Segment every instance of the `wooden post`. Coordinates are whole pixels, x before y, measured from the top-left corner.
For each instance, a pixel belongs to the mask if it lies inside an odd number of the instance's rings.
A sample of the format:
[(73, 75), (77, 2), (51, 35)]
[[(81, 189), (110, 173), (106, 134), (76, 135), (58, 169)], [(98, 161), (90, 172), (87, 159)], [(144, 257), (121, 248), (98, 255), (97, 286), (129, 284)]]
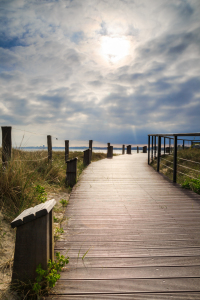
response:
[(65, 140), (65, 161), (66, 163), (69, 157), (69, 140)]
[(152, 147), (151, 152), (152, 162), (153, 160), (153, 134), (152, 136)]
[(48, 161), (51, 161), (52, 159), (52, 138), (49, 134), (47, 137), (47, 141), (48, 153)]
[(185, 140), (183, 140), (183, 151), (184, 149), (184, 144)]
[(107, 147), (110, 147), (110, 143), (107, 143)]
[(139, 153), (139, 147), (137, 145), (137, 153)]
[(27, 209), (20, 214), (11, 224), (12, 228), (17, 227), (15, 247), (14, 261), (12, 279), (12, 283), (16, 280), (25, 281), (25, 282), (29, 279), (33, 279), (37, 276), (36, 271), (37, 266), (40, 264), (44, 270), (47, 270), (47, 267), (49, 259), (54, 260), (54, 248), (53, 225), (53, 207), (57, 202), (53, 199), (46, 202)]
[(147, 153), (147, 146), (143, 146), (143, 153)]
[(125, 145), (122, 145), (122, 154), (125, 154)]
[(89, 149), (91, 149), (91, 158), (92, 156), (92, 148), (93, 140), (89, 140)]
[(171, 138), (169, 138), (169, 154), (171, 154)]
[(161, 149), (161, 136), (158, 136), (158, 146), (157, 161), (157, 172), (159, 172), (160, 167), (160, 163)]
[(2, 129), (2, 160), (3, 164), (6, 164), (11, 158), (12, 142), (11, 134), (12, 128), (13, 127), (7, 126), (3, 126)]
[(107, 158), (111, 159), (112, 157), (113, 159), (113, 146), (108, 146), (107, 149)]
[(148, 164), (150, 164), (150, 136), (148, 136)]
[(73, 158), (75, 159), (68, 160), (67, 163), (66, 179), (66, 183), (67, 185), (72, 187), (76, 182), (77, 178), (77, 162), (78, 158)]
[(88, 165), (91, 163), (91, 149), (86, 149), (88, 150), (82, 151), (84, 152), (83, 163), (83, 164)]
[(128, 145), (127, 148), (127, 154), (131, 154), (131, 145)]
[(173, 182), (176, 183), (177, 169), (177, 136), (174, 136), (174, 152), (173, 167)]

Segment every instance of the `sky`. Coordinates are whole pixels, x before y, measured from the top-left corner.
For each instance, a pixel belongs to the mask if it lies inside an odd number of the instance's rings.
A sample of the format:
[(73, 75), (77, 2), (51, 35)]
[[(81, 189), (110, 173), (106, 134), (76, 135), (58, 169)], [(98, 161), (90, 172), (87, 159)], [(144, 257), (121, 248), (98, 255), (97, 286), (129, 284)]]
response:
[(108, 142), (114, 145), (129, 144), (147, 144), (147, 135), (157, 133), (200, 132), (200, 0), (57, 0), (0, 0), (0, 126), (12, 126), (13, 141), (15, 145), (34, 146), (46, 144), (46, 134), (56, 137), (54, 146), (62, 146), (65, 139), (73, 141), (73, 146), (87, 145), (89, 139), (94, 139), (94, 146), (104, 145)]

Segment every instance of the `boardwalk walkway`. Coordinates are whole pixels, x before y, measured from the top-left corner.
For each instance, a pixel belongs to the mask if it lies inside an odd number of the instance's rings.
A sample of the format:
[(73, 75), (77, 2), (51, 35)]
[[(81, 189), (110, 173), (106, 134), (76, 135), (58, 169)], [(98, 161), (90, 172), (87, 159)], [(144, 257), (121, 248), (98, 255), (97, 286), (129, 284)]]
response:
[(200, 299), (200, 196), (182, 189), (166, 180), (147, 164), (147, 154), (134, 154), (115, 157), (111, 160), (107, 159), (93, 163), (86, 169), (76, 187), (72, 192), (66, 212), (68, 218), (68, 224), (65, 228), (64, 240), (57, 241), (55, 251), (59, 251), (64, 255), (69, 248), (70, 263), (68, 269), (62, 273), (61, 278), (56, 285), (54, 291), (56, 295), (48, 297), (55, 300), (72, 299), (134, 299), (138, 300), (155, 299), (188, 299)]

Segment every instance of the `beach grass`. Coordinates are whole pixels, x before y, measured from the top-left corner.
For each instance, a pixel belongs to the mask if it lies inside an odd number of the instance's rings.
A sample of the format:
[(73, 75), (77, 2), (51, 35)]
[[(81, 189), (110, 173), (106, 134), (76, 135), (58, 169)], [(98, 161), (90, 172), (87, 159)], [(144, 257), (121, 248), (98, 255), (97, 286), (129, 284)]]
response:
[[(66, 186), (66, 167), (64, 151), (53, 151), (52, 161), (48, 163), (47, 151), (26, 151), (18, 149), (12, 149), (12, 154), (11, 159), (5, 167), (0, 161), (0, 208), (7, 220), (10, 221), (18, 215), (25, 209), (40, 203), (42, 194), (42, 190), (37, 188), (38, 186), (44, 188), (45, 193), (53, 193), (65, 192), (70, 193), (71, 189), (70, 187)], [(85, 167), (83, 163), (83, 152), (77, 151), (69, 152), (69, 160), (76, 157), (78, 158), (77, 169), (77, 180)], [(106, 158), (106, 153), (97, 153), (93, 152), (92, 161), (96, 161), (101, 159)], [(2, 156), (2, 150), (0, 147), (0, 159)]]
[[(197, 193), (200, 194), (200, 149), (190, 148), (186, 148), (185, 150), (181, 149), (177, 151), (177, 183), (181, 185), (184, 188), (192, 190)], [(171, 180), (173, 180), (173, 154), (173, 153), (169, 155), (170, 154), (163, 155), (161, 156), (160, 167), (160, 172)], [(151, 165), (156, 171), (157, 168), (157, 159), (154, 159)]]

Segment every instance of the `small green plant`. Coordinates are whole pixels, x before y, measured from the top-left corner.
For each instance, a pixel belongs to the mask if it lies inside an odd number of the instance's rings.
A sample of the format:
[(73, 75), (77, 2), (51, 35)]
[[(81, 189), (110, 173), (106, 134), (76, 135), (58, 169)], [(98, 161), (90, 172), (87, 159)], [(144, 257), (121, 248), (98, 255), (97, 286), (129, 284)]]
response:
[(60, 277), (59, 271), (60, 272), (61, 272), (64, 266), (68, 264), (69, 262), (69, 257), (65, 257), (65, 256), (60, 254), (60, 252), (56, 252), (56, 261), (53, 261), (49, 260), (47, 270), (42, 269), (41, 264), (39, 264), (36, 270), (37, 275), (36, 280), (36, 281), (33, 286), (33, 290), (39, 297), (44, 291), (44, 295), (47, 292), (48, 288), (52, 288), (56, 285), (55, 284)]
[(54, 240), (56, 240), (60, 238), (60, 234), (63, 234), (64, 232), (63, 228), (56, 228), (54, 236)]
[(53, 219), (54, 217), (54, 222), (57, 223), (59, 222), (59, 218), (58, 218), (54, 216)]
[(63, 199), (62, 198), (60, 202), (64, 208), (65, 207), (68, 205), (69, 201)]
[(199, 194), (200, 194), (200, 175), (198, 179), (188, 179), (186, 180), (182, 183), (182, 187), (186, 189), (190, 189), (195, 192)]
[(45, 192), (45, 188), (39, 185), (38, 184), (35, 188), (36, 194), (37, 192), (38, 200), (42, 203), (44, 203), (47, 199), (46, 195), (48, 194)]
[(55, 233), (58, 234), (56, 233), (60, 234), (64, 233), (64, 232), (63, 228), (56, 228), (56, 229)]

